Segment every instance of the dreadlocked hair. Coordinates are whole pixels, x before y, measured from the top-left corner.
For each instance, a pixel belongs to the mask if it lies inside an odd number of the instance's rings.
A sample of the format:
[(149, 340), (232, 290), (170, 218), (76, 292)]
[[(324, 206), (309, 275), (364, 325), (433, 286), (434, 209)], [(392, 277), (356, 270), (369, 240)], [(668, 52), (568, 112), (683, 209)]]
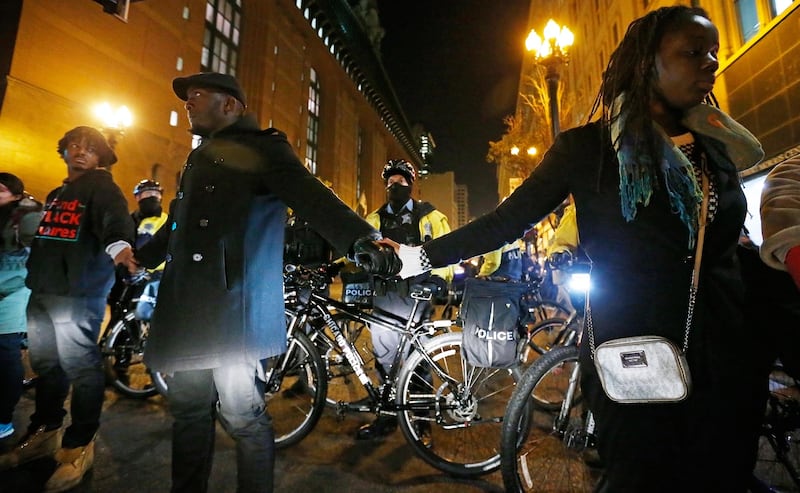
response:
[[(653, 131), (653, 122), (650, 115), (650, 103), (655, 90), (654, 84), (657, 79), (655, 60), (661, 40), (666, 32), (677, 24), (694, 16), (700, 16), (708, 19), (708, 15), (704, 9), (698, 7), (673, 6), (660, 8), (645, 15), (630, 24), (623, 39), (611, 56), (602, 77), (601, 87), (589, 116), (590, 121), (601, 107), (601, 121), (609, 126), (620, 117), (624, 118), (620, 139), (624, 135), (634, 137), (632, 144), (635, 155), (641, 157), (647, 156), (648, 164), (654, 165), (660, 161), (661, 146), (658, 140), (657, 133)], [(618, 113), (612, 114), (610, 110), (613, 103), (621, 94), (626, 94)]]

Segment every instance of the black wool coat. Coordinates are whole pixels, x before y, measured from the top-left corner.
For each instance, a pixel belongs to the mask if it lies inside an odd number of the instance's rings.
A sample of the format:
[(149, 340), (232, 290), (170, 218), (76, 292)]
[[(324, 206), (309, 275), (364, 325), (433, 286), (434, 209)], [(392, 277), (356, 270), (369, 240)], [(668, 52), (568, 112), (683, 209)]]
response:
[(283, 133), (273, 129), (260, 130), (254, 117), (247, 115), (232, 125), (217, 132), (190, 153), (185, 164), (178, 192), (171, 205), (169, 220), (135, 256), (146, 266), (153, 267), (166, 260), (145, 357), (146, 364), (153, 369), (165, 372), (221, 367), (225, 362), (260, 359), (280, 354), (286, 350), (282, 281), (284, 230), (287, 206), (292, 208), (339, 251), (346, 252), (357, 238), (379, 234), (308, 171), (299, 161)]
[[(719, 141), (695, 133), (696, 142), (705, 151), (710, 173), (719, 198), (713, 220), (707, 227), (699, 285), (687, 355), (694, 389), (688, 399), (678, 404), (615, 404), (603, 394), (590, 354), (590, 346), (585, 327), (581, 342), (581, 388), (596, 419), (599, 449), (605, 463), (609, 488), (618, 491), (736, 491), (752, 467), (749, 457), (754, 429), (752, 418), (758, 406), (750, 396), (754, 388), (752, 358), (748, 358), (743, 318), (744, 290), (736, 248), (746, 211), (746, 202), (735, 167)], [(682, 346), (686, 322), (693, 250), (688, 249), (688, 229), (671, 210), (661, 177), (648, 206), (639, 206), (636, 218), (629, 222), (623, 218), (620, 207), (618, 163), (607, 136), (597, 122), (561, 133), (540, 164), (514, 193), (494, 210), (463, 227), (423, 245), (433, 266), (452, 264), (515, 240), (572, 194), (575, 202), (581, 245), (592, 261), (590, 300), (595, 342), (636, 335), (662, 335)], [(690, 483), (699, 477), (713, 485)]]
[[(693, 263), (687, 259), (695, 253), (689, 247), (688, 229), (671, 210), (661, 177), (648, 207), (639, 206), (636, 218), (629, 222), (623, 218), (620, 207), (618, 163), (609, 142), (597, 122), (563, 132), (535, 170), (514, 193), (493, 211), (444, 237), (428, 242), (424, 248), (434, 266), (452, 263), (498, 247), (517, 238), (552, 211), (571, 193), (575, 201), (581, 246), (592, 260), (592, 286), (591, 299), (596, 344), (618, 337), (654, 334), (668, 337), (682, 343), (688, 304), (688, 292)], [(734, 164), (727, 158), (722, 143), (697, 134), (696, 139), (706, 152), (719, 198), (719, 204), (713, 220), (707, 227), (695, 324), (697, 332), (692, 345), (705, 343), (704, 317), (709, 316), (715, 326), (741, 326), (743, 288), (736, 253), (736, 247), (746, 211), (746, 202)]]

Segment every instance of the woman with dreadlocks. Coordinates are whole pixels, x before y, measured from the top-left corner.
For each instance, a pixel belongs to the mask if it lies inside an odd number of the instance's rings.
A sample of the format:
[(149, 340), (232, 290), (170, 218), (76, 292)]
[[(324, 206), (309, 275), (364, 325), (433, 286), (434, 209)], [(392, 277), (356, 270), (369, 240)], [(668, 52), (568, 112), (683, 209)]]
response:
[[(581, 243), (592, 262), (591, 312), (594, 344), (628, 336), (661, 335), (681, 347), (686, 333), (689, 294), (704, 194), (709, 197), (699, 282), (686, 352), (693, 386), (687, 399), (676, 403), (619, 404), (605, 395), (593, 363), (588, 332), (585, 327), (581, 345), (582, 391), (596, 417), (599, 452), (605, 470), (597, 491), (646, 492), (745, 491), (753, 460), (753, 378), (740, 342), (747, 340), (742, 323), (743, 288), (735, 250), (747, 208), (737, 172), (755, 164), (764, 156), (759, 143), (749, 132), (717, 108), (711, 95), (718, 66), (719, 33), (703, 9), (675, 6), (658, 9), (632, 22), (607, 66), (589, 124), (562, 133), (531, 175), (497, 208), (465, 226), (417, 247), (394, 245), (404, 262), (403, 278), (433, 267), (457, 263), (517, 239), (571, 195), (574, 199)], [(709, 182), (708, 193), (703, 193), (703, 181)]]

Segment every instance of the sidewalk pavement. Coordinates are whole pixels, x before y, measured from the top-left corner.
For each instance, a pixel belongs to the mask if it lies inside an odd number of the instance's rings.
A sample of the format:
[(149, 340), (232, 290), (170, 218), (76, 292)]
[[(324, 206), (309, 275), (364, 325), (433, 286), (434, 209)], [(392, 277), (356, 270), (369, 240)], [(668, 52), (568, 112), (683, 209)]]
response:
[[(298, 493), (312, 492), (351, 493), (399, 492), (407, 493), (503, 493), (502, 480), (499, 471), (480, 478), (469, 480), (453, 478), (431, 467), (415, 456), (399, 430), (381, 441), (356, 441), (354, 437), (359, 426), (371, 420), (371, 415), (350, 414), (340, 419), (328, 408), (315, 430), (299, 444), (277, 452), (275, 472), (275, 493)], [(168, 492), (170, 486), (171, 422), (164, 399), (160, 396), (144, 400), (135, 400), (121, 396), (109, 388), (106, 392), (102, 422), (97, 442), (94, 468), (72, 493), (155, 493)], [(55, 467), (52, 460), (42, 459), (9, 471), (0, 472), (0, 493), (38, 493)], [(209, 491), (213, 493), (233, 493), (236, 489), (235, 451), (233, 442), (218, 425), (216, 447)], [(17, 408), (14, 419), (17, 430), (13, 437), (0, 441), (0, 447), (6, 447), (20, 439), (34, 406), (34, 391), (27, 390)]]

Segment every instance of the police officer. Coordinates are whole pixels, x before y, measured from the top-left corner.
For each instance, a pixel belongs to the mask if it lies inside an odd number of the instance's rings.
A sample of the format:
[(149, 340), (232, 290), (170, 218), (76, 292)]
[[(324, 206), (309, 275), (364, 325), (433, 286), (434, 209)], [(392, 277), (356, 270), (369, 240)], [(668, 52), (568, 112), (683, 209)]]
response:
[(138, 208), (130, 214), (137, 228), (136, 239), (136, 248), (140, 247), (147, 242), (166, 221), (168, 216), (162, 209), (163, 188), (158, 181), (147, 179), (143, 179), (133, 188), (133, 193), (137, 201)]
[(517, 240), (489, 253), (484, 254), (483, 258), (483, 262), (479, 271), (477, 277), (489, 279), (489, 280), (518, 282), (522, 280), (525, 268), (525, 246), (523, 240)]
[[(140, 248), (166, 223), (168, 216), (162, 209), (163, 188), (158, 181), (143, 179), (133, 188), (133, 194), (137, 202), (137, 209), (130, 214), (134, 222), (136, 230), (135, 243), (135, 248)], [(112, 306), (116, 303), (124, 288), (124, 280), (118, 276), (108, 296), (108, 304)], [(163, 263), (154, 269), (150, 269), (151, 280), (156, 284), (164, 267)], [(139, 286), (133, 297), (137, 299), (146, 286)]]
[[(384, 237), (408, 245), (418, 245), (448, 233), (451, 229), (446, 216), (429, 203), (412, 199), (412, 189), (416, 176), (416, 170), (412, 164), (402, 159), (391, 159), (383, 166), (382, 177), (386, 185), (387, 202), (366, 217), (367, 222), (380, 231)], [(380, 287), (376, 286), (376, 291), (383, 294), (374, 298), (373, 307), (404, 318), (410, 315), (413, 301), (408, 294), (409, 286), (423, 282), (437, 284), (440, 294), (446, 294), (447, 285), (453, 278), (452, 265), (406, 280), (382, 281), (376, 278), (376, 283), (383, 283)], [(379, 372), (384, 375), (388, 372), (394, 359), (401, 334), (385, 328), (373, 326), (370, 330)], [(357, 439), (370, 439), (384, 436), (396, 429), (397, 421), (395, 416), (379, 416), (374, 422), (360, 427)], [(416, 315), (416, 322), (429, 317), (434, 309), (430, 303), (424, 303)]]

